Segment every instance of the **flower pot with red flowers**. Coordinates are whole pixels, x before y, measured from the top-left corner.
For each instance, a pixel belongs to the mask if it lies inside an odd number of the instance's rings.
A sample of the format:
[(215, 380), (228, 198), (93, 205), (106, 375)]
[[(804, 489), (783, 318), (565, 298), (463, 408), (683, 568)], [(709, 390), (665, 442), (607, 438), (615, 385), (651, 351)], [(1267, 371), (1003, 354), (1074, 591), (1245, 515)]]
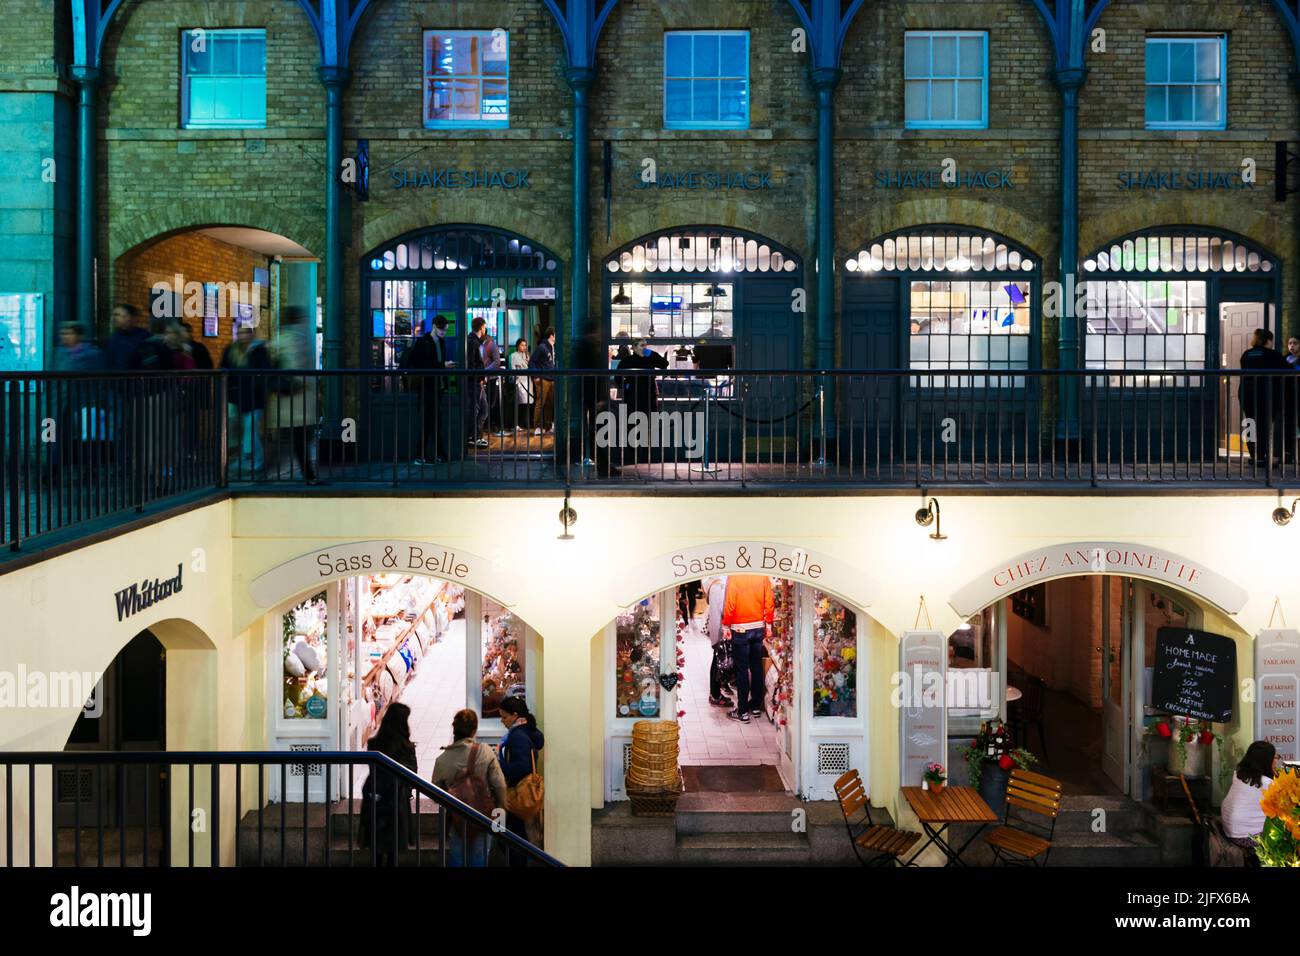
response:
[(923, 780), (930, 791), (935, 792), (940, 792), (944, 787), (946, 779), (946, 774), (943, 766), (937, 762), (933, 762), (928, 764), (923, 774)]
[(1004, 805), (1011, 771), (1016, 768), (1026, 769), (1037, 760), (1029, 751), (1014, 746), (1010, 735), (1005, 725), (998, 721), (987, 721), (982, 724), (980, 732), (962, 752), (966, 762), (969, 784), (978, 788), (981, 797), (992, 810), (999, 813)]
[(1195, 778), (1209, 776), (1211, 761), (1211, 746), (1221, 737), (1214, 733), (1210, 722), (1189, 717), (1175, 715), (1161, 718), (1148, 727), (1143, 742), (1144, 746), (1152, 738), (1169, 742), (1166, 769), (1172, 774)]

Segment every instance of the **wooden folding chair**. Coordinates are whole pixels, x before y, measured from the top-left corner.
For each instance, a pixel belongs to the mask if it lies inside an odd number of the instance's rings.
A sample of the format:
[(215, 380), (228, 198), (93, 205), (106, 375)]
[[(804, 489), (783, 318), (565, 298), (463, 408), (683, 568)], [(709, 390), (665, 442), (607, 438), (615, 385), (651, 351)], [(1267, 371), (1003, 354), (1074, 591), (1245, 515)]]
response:
[[(1000, 861), (1005, 865), (1028, 865), (1045, 866), (1051, 849), (1054, 831), (1061, 804), (1062, 783), (1045, 776), (1018, 769), (1011, 773), (1007, 791), (1003, 825), (987, 834), (984, 839), (990, 845), (995, 857), (995, 864)], [(1025, 816), (1024, 813), (1047, 818), (1047, 822)], [(1022, 812), (1012, 816), (1012, 807)]]
[[(872, 865), (894, 863), (903, 865), (902, 858), (921, 838), (922, 834), (873, 823), (868, 797), (857, 770), (849, 770), (838, 778), (834, 787), (855, 854), (862, 865)], [(864, 859), (864, 852), (872, 855)]]

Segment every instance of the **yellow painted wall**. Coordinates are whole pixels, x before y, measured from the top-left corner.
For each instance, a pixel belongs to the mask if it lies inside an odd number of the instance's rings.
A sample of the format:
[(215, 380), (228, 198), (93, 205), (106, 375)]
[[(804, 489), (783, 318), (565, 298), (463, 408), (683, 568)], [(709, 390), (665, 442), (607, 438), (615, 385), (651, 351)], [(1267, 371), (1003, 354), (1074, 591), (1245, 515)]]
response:
[[(1248, 599), (1236, 615), (1207, 609), (1204, 626), (1236, 637), (1241, 677), (1252, 673), (1251, 635), (1266, 624), (1275, 596), (1291, 620), (1300, 620), (1300, 596), (1294, 588), (1294, 566), (1300, 551), (1300, 528), (1277, 528), (1268, 517), (1277, 500), (1270, 496), (1003, 496), (945, 493), (941, 497), (945, 541), (934, 541), (912, 520), (919, 498), (907, 494), (870, 497), (576, 497), (575, 540), (559, 541), (561, 497), (379, 498), (249, 498), (223, 503), (0, 577), (0, 602), (8, 609), (0, 651), (0, 671), (23, 659), (31, 666), (103, 669), (131, 635), (167, 616), (190, 620), (211, 640), (216, 652), (216, 723), (181, 727), (170, 742), (246, 750), (264, 746), (266, 712), (263, 617), (271, 607), (325, 581), (311, 575), (259, 605), (249, 584), (286, 561), (355, 542), (396, 538), (454, 549), (473, 569), (473, 586), (513, 609), (541, 638), (538, 712), (547, 736), (547, 847), (570, 864), (590, 860), (589, 807), (601, 805), (603, 790), (603, 627), (626, 603), (675, 582), (671, 552), (756, 540), (804, 549), (836, 574), (836, 596), (865, 609), (870, 670), (870, 765), (874, 801), (897, 813), (898, 723), (889, 701), (889, 677), (897, 667), (897, 635), (912, 626), (923, 593), (935, 627), (950, 632), (962, 617), (946, 604), (950, 595), (1025, 551), (1069, 542), (1118, 541), (1174, 552), (1246, 589)], [(208, 568), (202, 584), (187, 574), (185, 592), (125, 624), (116, 623), (111, 593), (135, 579), (162, 574), (197, 547), (206, 548)], [(7, 749), (61, 748), (76, 714), (0, 715), (0, 745)], [(1251, 714), (1245, 713), (1232, 728), (1241, 746), (1251, 739)], [(176, 667), (210, 667), (185, 657)]]

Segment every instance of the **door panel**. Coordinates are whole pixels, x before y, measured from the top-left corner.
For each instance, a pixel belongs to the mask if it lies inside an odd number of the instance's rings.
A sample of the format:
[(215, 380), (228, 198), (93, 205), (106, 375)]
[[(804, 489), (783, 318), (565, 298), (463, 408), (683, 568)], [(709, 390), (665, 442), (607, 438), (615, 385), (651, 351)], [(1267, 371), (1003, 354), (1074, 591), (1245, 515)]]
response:
[[(1115, 580), (1108, 576), (1102, 578), (1102, 631), (1100, 637), (1102, 652), (1102, 731), (1103, 745), (1102, 764), (1105, 775), (1122, 791), (1128, 792), (1127, 773), (1128, 758), (1126, 724), (1124, 713), (1123, 647), (1127, 609), (1127, 597), (1123, 588), (1117, 589)], [(1115, 608), (1114, 595), (1120, 594), (1119, 611), (1119, 627), (1114, 627), (1112, 619)]]
[[(900, 280), (890, 279), (846, 281), (842, 314), (842, 368), (855, 370), (891, 370), (902, 368), (899, 307)], [(893, 460), (898, 447), (899, 381), (885, 377), (851, 376), (839, 379), (840, 427), (840, 464), (851, 467), (875, 467)]]
[[(801, 341), (804, 314), (792, 310), (792, 294), (798, 283), (790, 278), (755, 279), (747, 277), (743, 290), (740, 368), (755, 370), (795, 370), (803, 367)], [(798, 411), (807, 400), (805, 384), (790, 376), (755, 376), (747, 381), (743, 404), (748, 447), (752, 458), (761, 461), (783, 461), (798, 453), (797, 442), (803, 431), (798, 420)]]
[[(1233, 302), (1220, 305), (1220, 359), (1222, 368), (1240, 368), (1240, 356), (1249, 349), (1251, 333), (1256, 329), (1267, 327), (1265, 303), (1259, 302)], [(1240, 436), (1242, 416), (1238, 391), (1238, 379), (1224, 378), (1220, 391), (1219, 443), (1232, 452), (1245, 451)]]

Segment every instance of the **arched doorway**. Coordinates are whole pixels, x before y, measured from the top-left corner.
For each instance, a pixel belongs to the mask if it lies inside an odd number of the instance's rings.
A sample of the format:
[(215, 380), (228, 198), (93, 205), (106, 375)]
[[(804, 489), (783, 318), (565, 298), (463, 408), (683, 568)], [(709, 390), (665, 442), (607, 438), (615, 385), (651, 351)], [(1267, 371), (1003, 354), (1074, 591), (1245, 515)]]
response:
[(785, 370), (802, 368), (804, 323), (794, 294), (804, 283), (801, 257), (774, 241), (752, 233), (726, 227), (701, 225), (675, 227), (641, 237), (612, 252), (604, 261), (604, 338), (613, 365), (620, 349), (642, 338), (674, 368)]
[(1106, 243), (1082, 261), (1084, 307), (1077, 316), (1084, 352), (1084, 367), (1112, 373), (1088, 378), (1087, 386), (1093, 393), (1083, 404), (1105, 418), (1095, 427), (1108, 433), (1108, 449), (1153, 444), (1194, 456), (1193, 460), (1240, 457), (1244, 451), (1238, 381), (1204, 373), (1211, 369), (1237, 368), (1254, 329), (1265, 328), (1277, 334), (1282, 292), (1280, 260), (1253, 241), (1226, 231), (1189, 226), (1165, 226), (1130, 234)]
[[(1175, 724), (1173, 717), (1154, 708), (1153, 684), (1160, 630), (1217, 632), (1236, 640), (1233, 629), (1218, 611), (1182, 588), (1120, 573), (1062, 575), (1028, 586), (979, 609), (948, 637), (948, 727), (950, 764), (965, 778), (964, 748), (987, 721), (1005, 724), (1011, 735), (1011, 746), (1033, 753), (1032, 770), (1061, 781), (1066, 795), (1115, 796), (1147, 800), (1161, 771), (1171, 767), (1176, 774), (1186, 763), (1186, 773), (1211, 787), (1208, 746), (1188, 764), (1187, 748), (1153, 733), (1160, 720)], [(1241, 720), (1236, 713), (1229, 725), (1212, 725), (1217, 737), (1233, 733)]]
[[(816, 800), (834, 799), (833, 781), (847, 769), (859, 769), (865, 779), (870, 777), (867, 723), (869, 680), (867, 663), (871, 624), (861, 609), (824, 589), (786, 577), (747, 575), (752, 580), (767, 582), (771, 599), (771, 628), (750, 631), (763, 677), (752, 683), (721, 628), (724, 602), (728, 599), (728, 575), (716, 574), (655, 592), (623, 609), (605, 629), (602, 685), (606, 800), (626, 800), (625, 780), (632, 760), (632, 729), (638, 720), (676, 720), (679, 725), (679, 761), (687, 793), (700, 808), (714, 808), (723, 793), (769, 793)], [(749, 684), (749, 701), (740, 699)]]
[(553, 252), (527, 237), (491, 227), (476, 225), (441, 225), (418, 230), (391, 241), (363, 256), (361, 263), (361, 314), (367, 317), (361, 328), (362, 367), (376, 369), (398, 368), (403, 352), (438, 316), (447, 320), (447, 340), (453, 344), (453, 356), (464, 365), (463, 342), (473, 318), (485, 318), (488, 332), (505, 351), (520, 336), (535, 344), (536, 334), (548, 326), (562, 333), (559, 321), (562, 307), (563, 263)]
[[(1038, 256), (1023, 246), (987, 230), (950, 224), (908, 227), (870, 241), (844, 260), (840, 367), (856, 370), (909, 370), (922, 373), (906, 377), (851, 376), (841, 385), (841, 447), (848, 437), (849, 448), (890, 463), (898, 453), (912, 457), (932, 444), (926, 436), (939, 434), (946, 419), (955, 419), (961, 448), (1003, 446), (1008, 461), (1036, 446), (1038, 406), (1034, 378), (1023, 373), (1041, 367), (1040, 316), (1041, 263)], [(999, 415), (986, 414), (996, 405)]]
[[(421, 574), (377, 573), (345, 577), (317, 586), (276, 606), (265, 617), (266, 686), (268, 745), (273, 749), (363, 751), (389, 706), (399, 701), (411, 709), (412, 739), (416, 741), (419, 773), (428, 779), (441, 747), (452, 742), (451, 719), (455, 712), (468, 707), (480, 716), (478, 739), (491, 745), (505, 735), (499, 704), (508, 696), (523, 696), (533, 710), (538, 703), (541, 640), (506, 604), (462, 586)], [(324, 800), (324, 774), (314, 771), (307, 787), (308, 800)], [(302, 801), (303, 780), (288, 782), (286, 800)], [(329, 788), (335, 797), (349, 792), (343, 774)], [(280, 799), (279, 783), (271, 781), (270, 798)], [(365, 772), (354, 781), (358, 793)]]

